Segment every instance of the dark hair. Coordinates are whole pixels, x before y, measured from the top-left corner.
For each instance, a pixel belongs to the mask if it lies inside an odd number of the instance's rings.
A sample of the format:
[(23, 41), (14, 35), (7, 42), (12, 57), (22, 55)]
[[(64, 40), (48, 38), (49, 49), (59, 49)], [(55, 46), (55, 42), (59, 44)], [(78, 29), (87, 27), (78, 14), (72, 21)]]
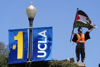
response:
[(78, 28), (78, 33), (82, 33), (82, 31), (83, 31), (81, 27)]
[(80, 27), (79, 26), (78, 31), (81, 31), (79, 30), (83, 28)]

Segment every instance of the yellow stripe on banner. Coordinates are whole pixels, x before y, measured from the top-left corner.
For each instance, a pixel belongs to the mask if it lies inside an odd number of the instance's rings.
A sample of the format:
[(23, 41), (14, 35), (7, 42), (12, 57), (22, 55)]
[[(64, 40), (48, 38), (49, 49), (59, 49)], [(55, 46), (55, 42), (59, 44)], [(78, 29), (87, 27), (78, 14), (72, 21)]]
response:
[(14, 40), (18, 40), (18, 44), (17, 53), (17, 59), (22, 59), (23, 57), (23, 31), (19, 31), (17, 36), (14, 37)]

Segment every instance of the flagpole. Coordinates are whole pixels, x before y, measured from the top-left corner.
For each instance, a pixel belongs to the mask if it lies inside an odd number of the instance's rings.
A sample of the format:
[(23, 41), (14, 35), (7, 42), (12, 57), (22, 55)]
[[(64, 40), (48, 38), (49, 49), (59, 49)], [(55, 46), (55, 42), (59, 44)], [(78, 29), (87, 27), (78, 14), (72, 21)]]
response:
[[(74, 32), (75, 22), (78, 10), (78, 7), (77, 10), (74, 22), (73, 29), (72, 31)], [(72, 39), (72, 37), (73, 33), (72, 35), (71, 33), (70, 43)]]

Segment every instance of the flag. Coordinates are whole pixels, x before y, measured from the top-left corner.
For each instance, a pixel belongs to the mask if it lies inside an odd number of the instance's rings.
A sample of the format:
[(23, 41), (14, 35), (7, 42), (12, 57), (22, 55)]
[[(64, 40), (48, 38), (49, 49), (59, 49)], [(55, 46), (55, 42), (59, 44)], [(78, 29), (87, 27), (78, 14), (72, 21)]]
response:
[(28, 50), (28, 32), (27, 28), (23, 28), (25, 29), (10, 29), (9, 32), (9, 57), (8, 64), (13, 64), (22, 63), (26, 63), (27, 61), (27, 56), (28, 52), (27, 54)]
[(32, 58), (32, 62), (42, 61), (46, 61), (51, 60), (52, 50), (53, 40), (52, 27), (39, 27), (37, 28), (33, 28), (33, 45)]
[(90, 29), (94, 26), (96, 25), (94, 24), (93, 24), (89, 17), (88, 17), (86, 13), (81, 10), (78, 10), (77, 12), (75, 21), (73, 25), (74, 28), (80, 27), (84, 27)]

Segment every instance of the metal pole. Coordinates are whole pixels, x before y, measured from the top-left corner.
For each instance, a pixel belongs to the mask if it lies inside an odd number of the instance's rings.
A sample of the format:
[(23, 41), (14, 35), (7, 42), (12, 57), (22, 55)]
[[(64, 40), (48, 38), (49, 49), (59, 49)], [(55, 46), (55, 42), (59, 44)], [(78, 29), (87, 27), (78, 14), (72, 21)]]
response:
[(34, 18), (28, 18), (29, 22), (30, 29), (29, 30), (29, 51), (28, 60), (29, 64), (28, 62), (28, 67), (32, 67), (32, 61), (31, 63), (32, 59), (32, 30), (33, 22)]
[[(78, 8), (77, 8), (77, 12), (76, 12), (75, 20), (74, 19), (73, 30), (72, 31), (74, 31), (74, 27), (75, 27), (76, 16), (77, 16)], [(70, 43), (72, 39), (72, 36), (73, 34), (71, 34)], [(72, 33), (72, 32), (71, 32)]]

